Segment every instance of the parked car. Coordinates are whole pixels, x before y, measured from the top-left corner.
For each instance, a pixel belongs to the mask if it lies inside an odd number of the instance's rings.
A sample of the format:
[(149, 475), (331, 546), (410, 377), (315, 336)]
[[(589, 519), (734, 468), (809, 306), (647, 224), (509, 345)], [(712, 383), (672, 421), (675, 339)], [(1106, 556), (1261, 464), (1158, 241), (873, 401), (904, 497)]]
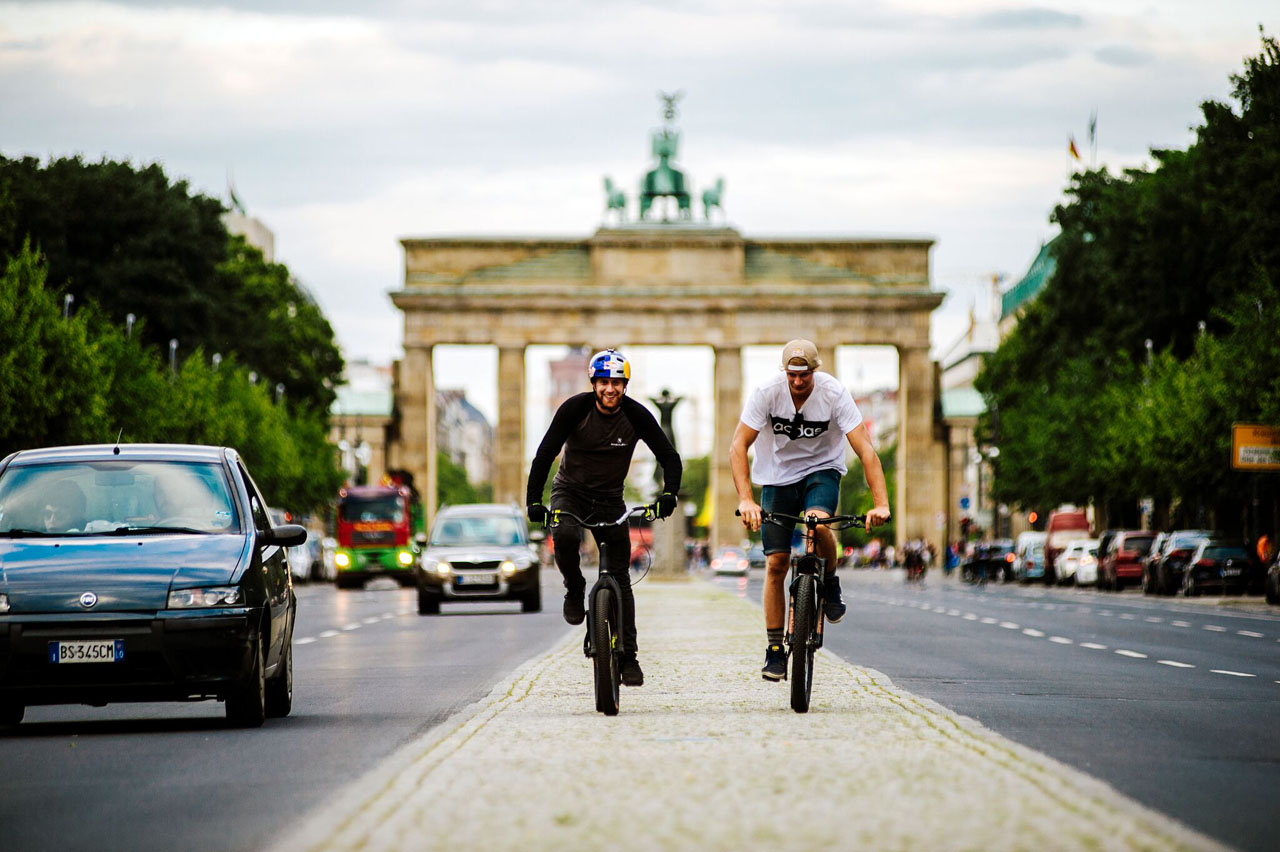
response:
[(264, 499), (235, 450), (210, 446), (121, 444), (18, 451), (0, 462), (0, 724), (19, 724), (30, 705), (215, 699), (223, 701), (232, 724), (256, 728), (267, 717), (288, 716), (292, 703), (292, 636), (297, 605), (284, 549), (304, 543), (304, 527), (273, 524)]
[(1089, 524), (1086, 512), (1078, 509), (1061, 508), (1050, 513), (1046, 526), (1044, 582), (1048, 585), (1055, 585), (1058, 581), (1056, 561), (1069, 541), (1090, 538)]
[(1001, 580), (1008, 582), (1014, 580), (1014, 542), (1009, 538), (977, 543), (971, 556), (961, 567), (961, 579), (971, 583), (975, 582)]
[(1092, 586), (1097, 583), (1098, 573), (1097, 567), (1098, 563), (1097, 556), (1100, 539), (1081, 539), (1069, 543), (1061, 558), (1064, 576), (1068, 571), (1072, 574), (1065, 582), (1083, 586)]
[(1018, 581), (1024, 584), (1043, 578), (1045, 568), (1043, 543), (1033, 543), (1028, 548), (1021, 559), (1015, 559), (1015, 576)]
[(755, 544), (747, 552), (748, 563), (750, 568), (765, 568), (767, 563), (767, 557), (761, 544)]
[[(286, 548), (286, 556), (291, 574), (295, 582), (306, 583), (311, 577), (311, 560), (305, 545)], [(294, 519), (293, 514), (285, 510), (268, 506), (268, 511), (274, 525), (281, 525), (293, 523)]]
[(747, 555), (741, 548), (733, 547), (722, 547), (716, 551), (711, 560), (710, 566), (714, 574), (740, 575), (744, 576), (748, 573), (749, 563)]
[(1208, 530), (1179, 530), (1157, 535), (1143, 564), (1142, 587), (1144, 594), (1173, 595), (1181, 588), (1185, 568), (1196, 546), (1201, 540), (1213, 537), (1214, 533)]
[(1264, 582), (1264, 593), (1267, 601), (1272, 604), (1280, 605), (1280, 551), (1278, 551), (1268, 568)]
[(439, 614), (441, 603), (483, 600), (519, 600), (523, 612), (541, 611), (540, 563), (536, 542), (531, 540), (523, 511), (513, 504), (462, 504), (444, 508), (438, 512), (415, 572), (418, 592), (418, 612), (422, 615)]
[(1143, 572), (1142, 559), (1147, 555), (1155, 538), (1156, 534), (1150, 531), (1117, 530), (1106, 544), (1100, 543), (1099, 552), (1099, 568), (1098, 587), (1106, 590), (1121, 591), (1125, 585), (1136, 581), (1140, 583)]
[(1248, 546), (1243, 541), (1215, 539), (1201, 539), (1190, 557), (1182, 577), (1181, 590), (1185, 596), (1192, 597), (1208, 591), (1242, 594), (1246, 591), (1256, 591), (1262, 586), (1263, 576), (1262, 568)]

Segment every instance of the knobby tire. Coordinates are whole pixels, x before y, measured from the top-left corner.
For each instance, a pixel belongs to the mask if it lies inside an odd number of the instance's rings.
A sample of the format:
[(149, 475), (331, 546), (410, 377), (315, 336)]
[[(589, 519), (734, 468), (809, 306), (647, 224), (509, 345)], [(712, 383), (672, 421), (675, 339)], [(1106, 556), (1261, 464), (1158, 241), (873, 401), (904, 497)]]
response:
[(597, 710), (609, 716), (617, 715), (619, 707), (620, 669), (616, 650), (614, 646), (619, 627), (616, 613), (620, 608), (611, 589), (605, 586), (595, 591), (592, 612), (592, 643), (594, 650), (594, 678)]
[(815, 579), (804, 575), (797, 584), (794, 606), (794, 617), (791, 650), (792, 663), (791, 682), (791, 708), (798, 713), (806, 713), (809, 708), (812, 683), (814, 650), (812, 638), (816, 623), (817, 609)]

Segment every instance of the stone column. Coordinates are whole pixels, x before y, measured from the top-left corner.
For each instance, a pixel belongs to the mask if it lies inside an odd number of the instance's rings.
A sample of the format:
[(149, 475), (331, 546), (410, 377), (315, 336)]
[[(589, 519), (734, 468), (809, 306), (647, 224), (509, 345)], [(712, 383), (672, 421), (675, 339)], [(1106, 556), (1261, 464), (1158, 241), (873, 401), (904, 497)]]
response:
[(837, 375), (837, 371), (836, 350), (834, 346), (830, 346), (818, 345), (818, 355), (821, 362), (820, 370), (834, 376)]
[(713, 450), (709, 465), (712, 500), (712, 512), (710, 528), (712, 548), (739, 543), (746, 536), (741, 521), (733, 514), (737, 507), (738, 497), (733, 482), (729, 458), (729, 450), (733, 435), (740, 418), (743, 404), (742, 383), (742, 358), (740, 348), (718, 348), (714, 349), (714, 431)]
[(960, 518), (972, 510), (961, 510), (959, 502), (962, 497), (969, 496), (972, 502), (973, 495), (967, 493), (965, 474), (969, 464), (970, 449), (973, 445), (973, 431), (971, 427), (957, 424), (951, 427), (949, 434), (948, 449), (948, 490), (946, 506), (948, 541), (954, 541), (960, 537)]
[(525, 346), (500, 346), (498, 350), (498, 405), (494, 460), (494, 501), (502, 503), (514, 503), (523, 506), (526, 470), (524, 459)]
[(401, 463), (413, 476), (415, 484), (422, 498), (427, 525), (431, 523), (436, 510), (436, 396), (433, 370), (432, 347), (428, 345), (407, 345), (402, 365), (399, 386), (401, 418), (400, 453)]
[(926, 347), (899, 348), (900, 375), (899, 396), (900, 423), (897, 462), (897, 505), (892, 508), (896, 516), (897, 544), (899, 550), (906, 539), (922, 537), (934, 543), (941, 554), (945, 530), (937, 529), (937, 519), (945, 510), (946, 478), (944, 446), (935, 436), (934, 419), (934, 370)]

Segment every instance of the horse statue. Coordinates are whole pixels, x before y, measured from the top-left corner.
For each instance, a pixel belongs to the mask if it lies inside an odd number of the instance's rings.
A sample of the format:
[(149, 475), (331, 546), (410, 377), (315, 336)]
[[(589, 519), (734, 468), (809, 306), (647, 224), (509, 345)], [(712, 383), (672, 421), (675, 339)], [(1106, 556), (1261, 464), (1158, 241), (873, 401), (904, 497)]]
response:
[(619, 223), (626, 222), (626, 200), (625, 193), (614, 185), (610, 177), (604, 176), (604, 186), (606, 197), (606, 217), (613, 211), (617, 211), (617, 219)]
[(704, 208), (704, 215), (707, 220), (711, 221), (713, 208), (719, 210), (722, 219), (725, 214), (722, 205), (722, 197), (724, 189), (724, 179), (720, 176), (713, 187), (706, 189), (702, 192), (702, 201)]
[(692, 219), (690, 194), (685, 187), (685, 177), (682, 171), (673, 167), (670, 162), (676, 155), (679, 137), (678, 132), (665, 128), (654, 133), (652, 139), (653, 155), (659, 159), (658, 165), (647, 173), (642, 182), (639, 196), (640, 210), (639, 219), (644, 220), (655, 199), (662, 197), (671, 197), (677, 201), (679, 219)]

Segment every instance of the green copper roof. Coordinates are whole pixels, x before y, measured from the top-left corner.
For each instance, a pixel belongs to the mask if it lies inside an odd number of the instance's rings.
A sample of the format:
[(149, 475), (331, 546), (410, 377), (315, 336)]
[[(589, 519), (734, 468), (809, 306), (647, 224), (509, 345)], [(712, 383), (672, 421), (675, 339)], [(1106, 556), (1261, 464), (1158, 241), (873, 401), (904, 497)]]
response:
[(391, 416), (393, 401), (391, 390), (354, 390), (346, 386), (338, 388), (335, 401), (331, 407), (331, 415)]
[(1001, 296), (1002, 308), (1002, 318), (1008, 316), (1036, 296), (1049, 280), (1056, 268), (1056, 262), (1049, 251), (1054, 241), (1042, 245), (1024, 277)]
[(944, 390), (941, 395), (942, 415), (944, 419), (971, 417), (977, 417), (986, 411), (984, 398), (977, 390), (971, 387), (960, 387)]
[(867, 281), (865, 277), (843, 268), (823, 264), (755, 246), (747, 246), (745, 252), (745, 275), (747, 280), (814, 280)]

